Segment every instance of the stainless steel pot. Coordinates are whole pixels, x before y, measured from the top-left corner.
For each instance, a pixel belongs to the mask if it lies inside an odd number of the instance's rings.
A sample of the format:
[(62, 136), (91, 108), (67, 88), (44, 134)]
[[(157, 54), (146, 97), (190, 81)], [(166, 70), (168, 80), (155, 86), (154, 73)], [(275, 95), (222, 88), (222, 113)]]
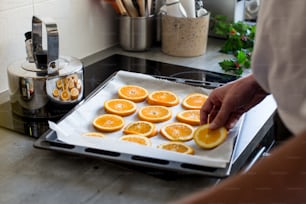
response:
[[(30, 110), (34, 110), (42, 108), (50, 101), (57, 104), (71, 104), (79, 102), (83, 97), (83, 64), (79, 59), (68, 56), (58, 56), (59, 50), (58, 31), (56, 23), (51, 19), (44, 19), (44, 21), (35, 16), (32, 18), (32, 30), (30, 42), (27, 48), (27, 61), (19, 61), (12, 64), (7, 68), (11, 103), (18, 103), (23, 108)], [(47, 38), (47, 49), (43, 49), (42, 30), (43, 24), (45, 25)], [(74, 91), (72, 94), (72, 88)]]

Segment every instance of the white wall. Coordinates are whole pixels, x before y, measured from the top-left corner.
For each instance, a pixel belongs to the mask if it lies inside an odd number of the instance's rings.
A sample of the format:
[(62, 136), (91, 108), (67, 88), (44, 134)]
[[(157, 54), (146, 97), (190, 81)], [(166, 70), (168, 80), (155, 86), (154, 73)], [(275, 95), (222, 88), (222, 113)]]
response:
[(25, 59), (26, 56), (24, 44), (24, 33), (31, 30), (31, 23), (33, 14), (42, 17), (51, 17), (56, 21), (59, 32), (59, 41), (60, 55), (73, 56), (79, 58), (85, 57), (112, 46), (117, 43), (117, 15), (109, 3), (102, 2), (101, 4), (99, 0), (0, 0), (0, 76), (0, 93), (8, 89), (7, 75), (6, 70), (8, 65), (13, 62), (21, 59)]

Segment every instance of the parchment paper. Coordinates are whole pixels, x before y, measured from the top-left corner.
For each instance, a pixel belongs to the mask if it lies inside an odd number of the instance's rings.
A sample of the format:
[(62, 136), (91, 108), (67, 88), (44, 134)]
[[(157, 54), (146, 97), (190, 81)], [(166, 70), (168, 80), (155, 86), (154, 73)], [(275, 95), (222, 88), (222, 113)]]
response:
[[(100, 149), (141, 156), (145, 156), (179, 162), (212, 167), (225, 168), (227, 163), (230, 161), (233, 150), (235, 136), (237, 136), (239, 129), (238, 125), (231, 130), (225, 142), (214, 149), (210, 150), (205, 150), (198, 147), (193, 140), (185, 143), (195, 149), (195, 155), (190, 155), (163, 150), (156, 148), (156, 146), (168, 141), (160, 135), (155, 136), (151, 138), (152, 143), (152, 147), (143, 146), (129, 142), (119, 141), (119, 137), (123, 135), (122, 130), (111, 133), (105, 133), (106, 138), (99, 138), (84, 136), (81, 134), (88, 132), (96, 131), (92, 125), (92, 121), (99, 115), (104, 114), (104, 101), (113, 98), (118, 98), (117, 90), (124, 85), (138, 85), (147, 89), (149, 93), (156, 90), (167, 90), (172, 91), (178, 95), (181, 102), (188, 94), (196, 92), (199, 93), (209, 94), (210, 90), (202, 88), (155, 78), (151, 76), (143, 74), (123, 71), (119, 71), (107, 84), (106, 86), (98, 90), (94, 96), (79, 106), (63, 120), (57, 124), (49, 122), (50, 128), (56, 131), (58, 139), (66, 143), (79, 146), (95, 148)], [(183, 110), (181, 104), (174, 107), (169, 107), (172, 111), (172, 119), (161, 123), (156, 123), (158, 130), (165, 124), (173, 122), (177, 122), (175, 118), (176, 113)], [(124, 117), (125, 124), (138, 120), (137, 111), (133, 115)], [(148, 105), (146, 102), (136, 103), (138, 109), (143, 106)]]

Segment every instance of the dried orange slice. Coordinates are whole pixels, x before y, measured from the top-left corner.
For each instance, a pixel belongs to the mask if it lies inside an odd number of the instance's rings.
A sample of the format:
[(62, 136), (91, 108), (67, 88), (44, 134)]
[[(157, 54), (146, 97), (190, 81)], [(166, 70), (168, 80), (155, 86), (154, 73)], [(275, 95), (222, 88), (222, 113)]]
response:
[(104, 105), (105, 111), (109, 113), (116, 114), (122, 116), (127, 116), (133, 114), (136, 110), (136, 105), (134, 102), (124, 99), (111, 99), (106, 101), (105, 100)]
[(176, 142), (170, 141), (172, 142), (168, 142), (158, 145), (157, 147), (165, 150), (174, 151), (180, 153), (190, 154), (194, 154), (194, 152), (195, 152), (193, 148), (186, 144), (182, 142)]
[(168, 120), (172, 117), (172, 113), (170, 109), (164, 106), (144, 106), (142, 107), (141, 107), (138, 113), (138, 117), (142, 120), (151, 122), (155, 123), (167, 121)]
[(164, 90), (158, 90), (160, 91), (155, 91), (150, 94), (149, 95), (147, 100), (148, 104), (153, 105), (158, 105), (165, 106), (169, 107), (177, 105), (179, 102), (179, 97), (174, 93), (170, 91)]
[(74, 100), (78, 98), (79, 94), (79, 90), (76, 88), (72, 88), (70, 92), (71, 96), (71, 100)]
[(182, 111), (178, 113), (177, 112), (176, 118), (178, 121), (189, 124), (190, 125), (200, 125), (200, 110), (186, 110)]
[(132, 134), (128, 134), (130, 135), (125, 135), (119, 138), (120, 140), (125, 141), (132, 142), (143, 145), (147, 146), (151, 146), (152, 144), (151, 140), (148, 138), (142, 135)]
[(102, 133), (98, 132), (89, 132), (85, 133), (82, 135), (87, 136), (98, 137), (103, 138), (106, 136)]
[(199, 93), (193, 93), (191, 94), (190, 94), (184, 98), (182, 104), (183, 108), (190, 110), (197, 110), (201, 109), (202, 106), (205, 102), (208, 97), (207, 95)]
[(194, 128), (191, 126), (185, 123), (175, 122), (176, 123), (171, 123), (167, 124), (161, 128), (160, 133), (162, 136), (169, 140), (174, 141), (188, 141), (192, 139), (193, 138)]
[(76, 87), (79, 91), (80, 92), (82, 87), (81, 82), (78, 81), (76, 84)]
[(147, 98), (148, 94), (148, 91), (144, 88), (139, 86), (133, 85), (126, 85), (119, 88), (118, 92), (119, 98), (130, 100), (134, 102), (139, 102), (143, 101)]
[(71, 89), (75, 88), (75, 84), (73, 80), (71, 78), (68, 82), (68, 89), (71, 90)]
[(64, 101), (68, 101), (70, 98), (70, 92), (69, 94), (68, 90), (63, 90), (60, 96), (61, 100)]
[(52, 92), (52, 94), (54, 97), (58, 97), (59, 96), (59, 92), (58, 88), (54, 88)]
[(93, 126), (98, 130), (104, 132), (111, 132), (116, 131), (122, 128), (124, 124), (124, 119), (120, 116), (113, 114), (104, 114), (95, 118), (93, 122)]
[(156, 127), (153, 123), (146, 121), (137, 121), (129, 124), (124, 128), (123, 133), (126, 134), (140, 134), (144, 136), (149, 137), (155, 136), (158, 132)]
[(63, 83), (62, 79), (58, 79), (57, 81), (56, 79), (56, 86), (58, 89), (62, 89), (63, 87)]
[(224, 127), (219, 128), (214, 130), (209, 130), (209, 125), (207, 124), (200, 126), (195, 130), (193, 139), (198, 146), (203, 148), (206, 149), (211, 149), (216, 147), (222, 143), (223, 143), (226, 138), (228, 133), (226, 128)]

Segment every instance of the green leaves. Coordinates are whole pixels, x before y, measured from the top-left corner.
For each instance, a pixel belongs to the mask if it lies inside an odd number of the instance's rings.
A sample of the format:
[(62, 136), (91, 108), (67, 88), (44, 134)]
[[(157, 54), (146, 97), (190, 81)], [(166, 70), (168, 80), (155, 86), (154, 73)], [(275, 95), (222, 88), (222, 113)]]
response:
[(251, 60), (251, 54), (253, 50), (256, 29), (256, 25), (251, 25), (244, 22), (240, 22), (232, 23), (227, 21), (226, 16), (218, 15), (212, 17), (212, 25), (211, 29), (213, 33), (217, 35), (226, 39), (225, 42), (219, 51), (221, 52), (234, 55), (234, 58), (229, 60), (225, 60), (219, 63), (223, 70), (227, 72), (231, 72), (237, 75), (241, 75), (243, 73), (243, 69), (250, 68)]
[(251, 61), (250, 52), (245, 50), (240, 50), (236, 52), (235, 58), (227, 60), (223, 60), (222, 62), (219, 62), (219, 64), (222, 68), (223, 70), (227, 72), (231, 72), (237, 75), (241, 75), (243, 73), (243, 69), (248, 68), (250, 68)]

